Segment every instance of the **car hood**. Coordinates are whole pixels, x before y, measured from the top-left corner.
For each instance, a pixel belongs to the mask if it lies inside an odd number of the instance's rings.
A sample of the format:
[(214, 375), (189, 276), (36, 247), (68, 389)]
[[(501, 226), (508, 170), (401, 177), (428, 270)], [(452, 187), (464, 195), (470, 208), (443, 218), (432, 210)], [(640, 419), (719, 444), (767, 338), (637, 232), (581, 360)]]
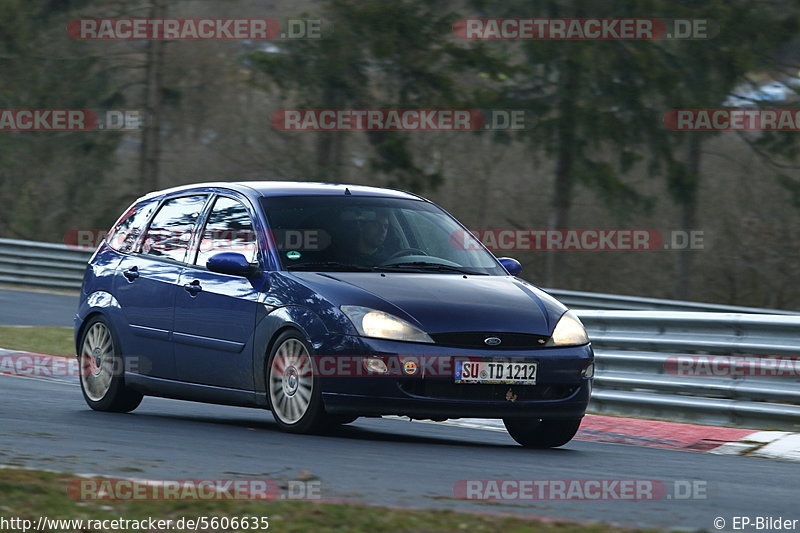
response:
[(510, 332), (549, 335), (566, 308), (534, 285), (510, 276), (464, 276), (460, 274), (396, 273), (328, 273), (294, 272), (293, 276), (305, 283), (337, 307), (344, 305), (360, 305), (386, 311), (415, 323), (428, 333), (463, 332)]

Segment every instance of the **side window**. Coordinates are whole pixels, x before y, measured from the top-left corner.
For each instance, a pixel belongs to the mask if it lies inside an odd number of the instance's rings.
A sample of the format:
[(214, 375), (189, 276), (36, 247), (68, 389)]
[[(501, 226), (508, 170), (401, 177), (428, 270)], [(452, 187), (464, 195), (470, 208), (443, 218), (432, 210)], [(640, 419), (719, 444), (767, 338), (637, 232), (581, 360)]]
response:
[(141, 249), (142, 253), (160, 257), (164, 257), (178, 261), (183, 261), (190, 244), (193, 231), (207, 199), (205, 195), (173, 198), (164, 203), (153, 219), (147, 231)]
[(253, 225), (246, 208), (239, 201), (225, 197), (218, 197), (213, 208), (210, 213), (203, 233), (196, 259), (195, 264), (205, 266), (208, 259), (215, 254), (223, 252), (234, 252), (241, 253), (251, 263), (256, 261), (257, 247), (257, 241)]
[(134, 245), (144, 229), (145, 225), (158, 204), (157, 199), (152, 199), (132, 206), (117, 222), (107, 236), (107, 242), (111, 248), (124, 253), (132, 251)]

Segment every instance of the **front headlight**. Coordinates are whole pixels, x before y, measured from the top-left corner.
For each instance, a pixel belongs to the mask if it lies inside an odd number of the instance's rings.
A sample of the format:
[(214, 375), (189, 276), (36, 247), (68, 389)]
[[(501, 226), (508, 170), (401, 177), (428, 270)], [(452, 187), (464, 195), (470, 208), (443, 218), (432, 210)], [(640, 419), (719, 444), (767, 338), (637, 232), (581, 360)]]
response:
[(548, 346), (556, 346), (579, 345), (587, 344), (589, 341), (586, 331), (582, 323), (572, 311), (567, 311), (560, 319), (557, 324), (551, 337), (547, 343)]
[(345, 305), (340, 308), (352, 322), (359, 334), (363, 336), (403, 341), (433, 343), (434, 341), (423, 331), (406, 321), (393, 315), (366, 307)]

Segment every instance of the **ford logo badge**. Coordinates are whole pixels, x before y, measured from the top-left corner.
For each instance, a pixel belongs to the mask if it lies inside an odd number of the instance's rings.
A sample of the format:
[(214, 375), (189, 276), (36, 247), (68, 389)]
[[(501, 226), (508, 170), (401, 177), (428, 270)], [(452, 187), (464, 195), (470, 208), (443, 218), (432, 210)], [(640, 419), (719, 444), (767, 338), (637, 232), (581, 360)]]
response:
[(501, 344), (502, 340), (500, 338), (496, 337), (489, 337), (484, 340), (485, 345), (494, 346)]

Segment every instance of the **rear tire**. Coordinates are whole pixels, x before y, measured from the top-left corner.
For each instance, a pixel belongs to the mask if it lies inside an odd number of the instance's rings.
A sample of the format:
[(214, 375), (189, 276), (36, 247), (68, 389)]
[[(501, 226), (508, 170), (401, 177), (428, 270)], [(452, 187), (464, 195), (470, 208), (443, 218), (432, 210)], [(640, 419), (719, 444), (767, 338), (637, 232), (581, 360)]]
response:
[(572, 420), (545, 420), (526, 418), (508, 418), (503, 421), (509, 434), (516, 442), (525, 447), (542, 449), (563, 446), (573, 438), (579, 429), (582, 419)]
[(106, 318), (97, 315), (89, 321), (84, 328), (80, 341), (80, 352), (78, 356), (81, 389), (86, 402), (93, 410), (110, 412), (127, 413), (137, 408), (143, 399), (143, 395), (126, 387), (124, 380), (124, 359), (121, 354), (117, 337)]

